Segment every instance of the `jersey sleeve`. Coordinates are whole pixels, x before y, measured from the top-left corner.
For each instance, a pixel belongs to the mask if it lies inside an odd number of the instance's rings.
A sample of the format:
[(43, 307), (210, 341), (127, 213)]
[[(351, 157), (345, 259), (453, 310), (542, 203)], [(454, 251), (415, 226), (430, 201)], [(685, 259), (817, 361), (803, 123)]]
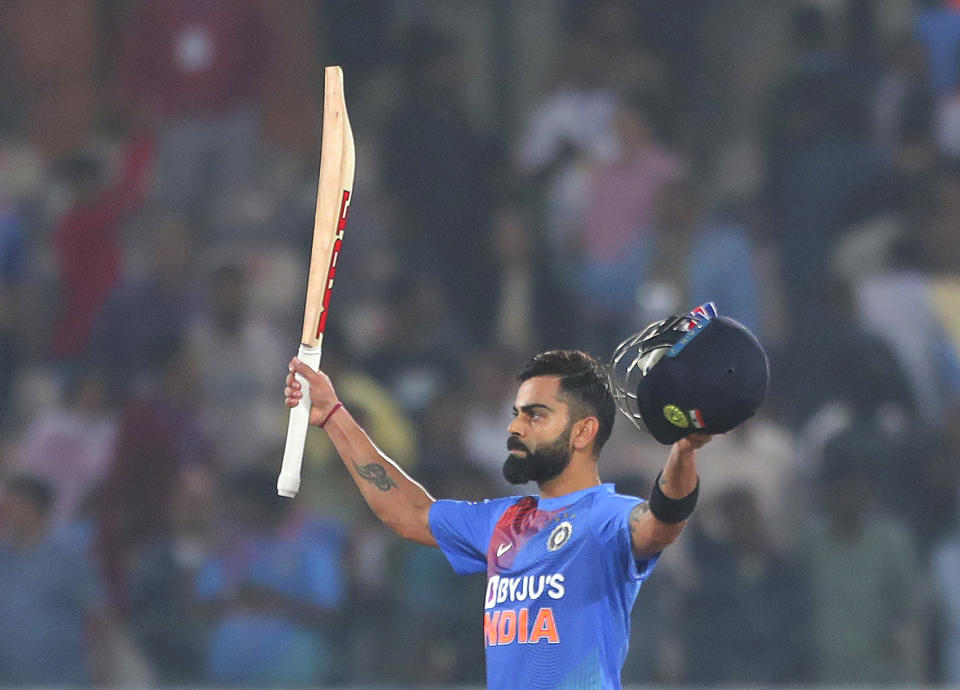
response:
[(488, 500), (480, 502), (445, 500), (437, 500), (431, 507), (429, 517), (430, 528), (441, 550), (457, 574), (464, 575), (486, 571), (486, 554), (496, 515), (502, 508), (501, 501)]
[(646, 501), (634, 497), (619, 496), (606, 503), (604, 512), (597, 528), (597, 535), (600, 541), (611, 550), (611, 561), (619, 576), (632, 581), (644, 581), (649, 577), (659, 559), (660, 553), (642, 560), (634, 558), (629, 525), (629, 514), (635, 506)]

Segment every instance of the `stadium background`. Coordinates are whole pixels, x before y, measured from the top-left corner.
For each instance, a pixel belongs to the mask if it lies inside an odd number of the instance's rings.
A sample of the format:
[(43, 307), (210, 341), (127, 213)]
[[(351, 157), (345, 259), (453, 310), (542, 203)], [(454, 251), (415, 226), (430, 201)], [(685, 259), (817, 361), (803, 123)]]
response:
[[(0, 684), (466, 686), (483, 684), (482, 578), (456, 579), (439, 552), (402, 543), (369, 515), (320, 433), (312, 433), (302, 493), (293, 504), (272, 496), (285, 426), (280, 384), (299, 332), (316, 182), (323, 64), (342, 64), (358, 154), (354, 199), (323, 360), (347, 405), (385, 449), (439, 497), (476, 498), (509, 493), (499, 473), (516, 369), (539, 347), (577, 346), (603, 356), (647, 321), (710, 299), (755, 330), (772, 354), (772, 391), (759, 417), (702, 453), (702, 508), (639, 594), (626, 685), (862, 686), (960, 684), (960, 364), (960, 8), (953, 2), (706, 0), (339, 0), (333, 1), (13, 0), (0, 4), (0, 463), (8, 482), (0, 522)], [(624, 492), (644, 495), (666, 451), (620, 423), (602, 459), (601, 474)], [(49, 519), (39, 519), (44, 487), (53, 495)]]

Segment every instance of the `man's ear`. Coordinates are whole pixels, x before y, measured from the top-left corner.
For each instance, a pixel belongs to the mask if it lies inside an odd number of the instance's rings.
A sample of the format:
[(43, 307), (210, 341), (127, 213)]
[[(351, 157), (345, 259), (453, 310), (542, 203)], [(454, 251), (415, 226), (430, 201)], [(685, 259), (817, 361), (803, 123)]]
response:
[(571, 442), (575, 450), (586, 450), (593, 442), (597, 435), (599, 428), (599, 422), (597, 418), (593, 416), (589, 416), (581, 419), (576, 422), (573, 427)]

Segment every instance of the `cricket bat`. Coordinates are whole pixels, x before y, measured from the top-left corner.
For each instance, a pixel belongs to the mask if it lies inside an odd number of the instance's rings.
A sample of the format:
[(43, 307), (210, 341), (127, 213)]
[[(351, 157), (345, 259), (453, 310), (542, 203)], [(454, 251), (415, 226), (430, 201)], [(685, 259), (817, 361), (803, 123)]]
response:
[[(324, 71), (324, 98), (319, 181), (301, 341), (297, 357), (315, 371), (319, 368), (322, 344), (338, 260), (344, 235), (351, 198), (355, 167), (354, 141), (346, 109), (342, 68), (328, 65)], [(300, 487), (302, 461), (311, 406), (308, 382), (298, 374), (302, 395), (298, 405), (290, 410), (284, 454), (277, 484), (278, 495), (295, 497)]]

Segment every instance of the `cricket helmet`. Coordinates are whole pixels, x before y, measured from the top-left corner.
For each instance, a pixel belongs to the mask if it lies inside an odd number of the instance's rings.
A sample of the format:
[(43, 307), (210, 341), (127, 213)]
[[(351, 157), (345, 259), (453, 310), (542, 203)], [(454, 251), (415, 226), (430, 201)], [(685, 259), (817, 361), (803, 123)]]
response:
[(638, 428), (649, 432), (658, 442), (668, 445), (692, 433), (718, 434), (731, 430), (755, 414), (766, 395), (770, 367), (765, 351), (754, 335), (744, 326), (731, 318), (719, 316), (713, 303), (707, 303), (685, 314), (671, 316), (653, 323), (621, 343), (612, 356), (609, 369), (610, 384), (618, 410)]

